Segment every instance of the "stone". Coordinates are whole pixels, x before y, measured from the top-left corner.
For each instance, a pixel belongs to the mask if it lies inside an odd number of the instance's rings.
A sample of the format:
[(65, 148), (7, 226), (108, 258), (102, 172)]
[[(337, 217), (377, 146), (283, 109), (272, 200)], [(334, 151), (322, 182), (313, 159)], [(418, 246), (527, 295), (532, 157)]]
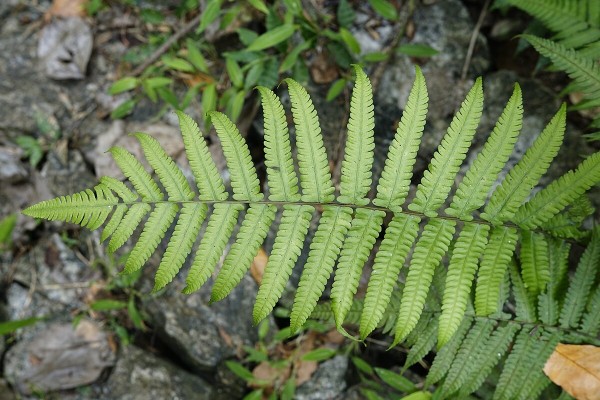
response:
[(92, 51), (93, 43), (92, 31), (86, 22), (81, 17), (69, 17), (67, 18), (55, 18), (49, 24), (45, 26), (40, 35), (40, 39), (38, 45), (38, 55), (45, 67), (45, 72), (48, 77), (59, 80), (72, 79), (83, 79), (86, 74), (87, 65)]
[(338, 398), (343, 393), (347, 386), (345, 379), (348, 366), (348, 358), (342, 355), (338, 355), (320, 364), (317, 370), (313, 375), (310, 380), (299, 386), (296, 390), (294, 399), (299, 400), (313, 400), (334, 399)]
[(112, 346), (107, 334), (94, 322), (83, 320), (74, 328), (72, 323), (52, 323), (29, 339), (21, 340), (8, 350), (5, 357), (4, 370), (6, 379), (22, 394), (30, 394), (34, 391), (52, 391), (72, 388), (92, 383), (98, 379), (105, 368), (114, 365), (115, 359), (115, 350)]
[(185, 399), (212, 400), (214, 391), (208, 383), (198, 376), (180, 368), (169, 362), (134, 346), (130, 345), (121, 349), (118, 361), (104, 389), (105, 394), (103, 398), (109, 399), (132, 400), (161, 399)]
[(21, 163), (20, 158), (23, 153), (21, 149), (14, 147), (2, 146), (0, 149), (0, 183), (4, 184), (8, 184), (20, 182), (28, 178), (28, 172)]
[(245, 275), (240, 284), (224, 300), (208, 305), (212, 286), (212, 279), (195, 293), (188, 295), (180, 293), (185, 286), (185, 272), (179, 275), (166, 288), (162, 295), (150, 298), (143, 303), (143, 308), (149, 316), (158, 335), (166, 345), (170, 347), (184, 363), (195, 371), (212, 373), (222, 361), (237, 354), (243, 345), (254, 346), (258, 338), (257, 328), (253, 325), (252, 310), (257, 291), (256, 284), (249, 275)]

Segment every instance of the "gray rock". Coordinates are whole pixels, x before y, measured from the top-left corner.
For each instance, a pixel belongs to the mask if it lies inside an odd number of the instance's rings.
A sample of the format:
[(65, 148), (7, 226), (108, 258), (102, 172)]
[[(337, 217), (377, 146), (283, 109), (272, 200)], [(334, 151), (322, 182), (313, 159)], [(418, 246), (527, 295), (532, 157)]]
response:
[(29, 339), (21, 340), (14, 346), (10, 348), (5, 357), (4, 372), (7, 379), (21, 394), (31, 394), (34, 390), (51, 391), (72, 388), (91, 383), (98, 379), (105, 368), (114, 364), (115, 360), (115, 354), (108, 340), (108, 335), (92, 322), (83, 319), (74, 329), (73, 324), (54, 323), (50, 324), (43, 330), (38, 330), (36, 334)]
[(28, 177), (28, 173), (21, 163), (19, 158), (23, 155), (21, 149), (12, 146), (10, 147), (0, 147), (0, 180), (3, 184), (19, 182), (22, 181)]
[(143, 306), (159, 336), (177, 355), (185, 363), (197, 372), (212, 372), (222, 360), (234, 356), (239, 348), (244, 345), (253, 346), (258, 339), (257, 330), (252, 321), (252, 310), (257, 291), (257, 286), (250, 276), (246, 275), (228, 297), (216, 303), (208, 304), (213, 282), (209, 282), (198, 291), (190, 295), (180, 293), (185, 285), (181, 273), (166, 289), (162, 295), (154, 297), (144, 302)]
[[(413, 18), (415, 26), (415, 32), (410, 42), (405, 39), (400, 43), (419, 44), (427, 45), (439, 51), (437, 55), (420, 61), (421, 67), (426, 79), (430, 99), (429, 103), (428, 120), (421, 147), (422, 154), (431, 154), (445, 132), (450, 118), (460, 105), (472, 83), (471, 78), (463, 82), (460, 77), (474, 25), (464, 5), (458, 0), (447, 0), (428, 5), (421, 5), (415, 11)], [(410, 57), (398, 53), (389, 64), (382, 76), (375, 98), (376, 108), (384, 107), (390, 110), (387, 114), (392, 121), (398, 121), (405, 106), (414, 78), (414, 64)], [(489, 58), (487, 44), (483, 36), (479, 34), (468, 74), (468, 78), (480, 75), (489, 68)], [(387, 132), (384, 136), (389, 137), (391, 132), (393, 138), (392, 126), (387, 122), (380, 128)]]
[(297, 388), (294, 399), (298, 400), (321, 400), (336, 399), (343, 393), (347, 386), (345, 379), (348, 366), (348, 358), (341, 355), (335, 357), (320, 364), (319, 367), (310, 380), (306, 382)]
[(209, 400), (213, 399), (213, 388), (200, 377), (181, 369), (169, 362), (157, 357), (134, 346), (130, 345), (121, 349), (118, 361), (105, 387), (105, 399), (124, 400), (169, 399), (188, 399)]
[(60, 80), (71, 79), (81, 79), (85, 78), (87, 65), (92, 51), (93, 43), (92, 31), (88, 25), (82, 18), (75, 17), (53, 19), (49, 24), (45, 26), (40, 35), (40, 39), (38, 45), (38, 55), (44, 64), (46, 75), (51, 78)]

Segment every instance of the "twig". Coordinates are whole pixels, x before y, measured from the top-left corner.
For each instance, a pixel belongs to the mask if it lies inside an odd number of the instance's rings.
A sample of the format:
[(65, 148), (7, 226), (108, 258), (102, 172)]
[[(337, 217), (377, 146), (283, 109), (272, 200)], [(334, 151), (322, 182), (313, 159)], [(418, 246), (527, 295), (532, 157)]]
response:
[(392, 52), (398, 45), (403, 37), (408, 22), (412, 16), (413, 12), (413, 8), (409, 6), (407, 12), (405, 13), (400, 12), (400, 18), (394, 27), (394, 37), (391, 43), (384, 48), (383, 52), (389, 55), (387, 58), (379, 63), (374, 70), (371, 76), (371, 80), (373, 91), (375, 94), (379, 85), (381, 78), (392, 58)]
[(131, 75), (136, 76), (140, 75), (145, 69), (156, 61), (157, 61), (159, 57), (169, 50), (171, 46), (181, 38), (186, 35), (196, 27), (200, 22), (202, 13), (198, 15), (188, 22), (182, 29), (178, 31), (174, 34), (167, 40), (157, 49), (141, 64), (132, 71)]
[(486, 14), (490, 4), (490, 0), (486, 0), (481, 11), (477, 22), (472, 33), (467, 53), (464, 64), (462, 69), (461, 78), (464, 81), (466, 78), (469, 66), (473, 55), (475, 44)]

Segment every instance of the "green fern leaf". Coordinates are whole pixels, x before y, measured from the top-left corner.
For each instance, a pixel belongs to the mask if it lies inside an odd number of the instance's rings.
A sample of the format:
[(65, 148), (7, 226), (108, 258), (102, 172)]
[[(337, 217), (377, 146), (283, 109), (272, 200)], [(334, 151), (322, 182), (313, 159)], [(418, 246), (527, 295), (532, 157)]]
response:
[(548, 256), (550, 268), (550, 280), (548, 283), (547, 290), (551, 297), (562, 302), (564, 293), (566, 293), (568, 285), (568, 259), (571, 246), (567, 243), (565, 241), (553, 238), (548, 238)]
[(133, 249), (127, 258), (123, 273), (131, 273), (138, 270), (146, 263), (158, 246), (172, 223), (179, 209), (178, 205), (174, 203), (158, 203), (150, 215), (145, 224), (144, 229)]
[(549, 220), (568, 205), (572, 203), (593, 186), (600, 181), (600, 152), (592, 155), (582, 162), (575, 171), (570, 171), (536, 194), (531, 200), (520, 207), (512, 220), (521, 226), (527, 229), (532, 229)]
[(548, 292), (541, 293), (538, 297), (538, 315), (541, 322), (549, 326), (555, 325), (558, 319), (558, 310), (559, 306), (557, 301), (553, 299), (551, 294)]
[(105, 176), (100, 179), (100, 183), (107, 188), (113, 191), (126, 203), (130, 203), (135, 202), (139, 197), (134, 193), (122, 182), (114, 178)]
[[(466, 378), (460, 389), (459, 398), (463, 398), (467, 395), (474, 392), (479, 388), (495, 366), (499, 363), (502, 357), (508, 349), (514, 336), (519, 329), (519, 325), (515, 324), (507, 324), (509, 325), (497, 328), (486, 342), (480, 344), (480, 351), (481, 357), (478, 357), (478, 363), (470, 363), (472, 366), (466, 369), (463, 374), (459, 374), (454, 381), (457, 382), (461, 381), (462, 375)], [(450, 379), (447, 379), (449, 389), (455, 386)], [(466, 373), (470, 369), (473, 373)], [(455, 362), (456, 368), (460, 365)]]
[(428, 95), (424, 77), (418, 65), (415, 69), (415, 80), (409, 95), (407, 103), (388, 154), (377, 188), (377, 195), (373, 203), (378, 206), (387, 208), (395, 212), (402, 212), (401, 207), (407, 197), (417, 153), (425, 124), (428, 101)]
[(117, 203), (116, 199), (113, 195), (106, 197), (106, 192), (100, 184), (95, 190), (96, 194), (89, 189), (69, 196), (63, 196), (53, 199), (43, 201), (24, 210), (23, 214), (36, 218), (45, 218), (49, 220), (59, 220), (84, 225), (97, 225), (100, 220), (104, 221), (107, 217), (112, 209)]
[(466, 310), (470, 291), (477, 268), (479, 259), (485, 248), (490, 226), (466, 222), (454, 246), (448, 269), (442, 304), (442, 313), (440, 317), (438, 335), (438, 348), (444, 346), (453, 335), (458, 328)]
[(437, 353), (426, 377), (425, 385), (423, 386), (427, 387), (436, 383), (442, 379), (448, 372), (464, 339), (467, 332), (471, 330), (472, 320), (468, 317), (464, 317), (458, 328), (458, 329), (448, 342), (443, 346), (437, 346), (441, 349)]
[(275, 215), (276, 209), (273, 205), (257, 204), (253, 204), (249, 208), (243, 221), (235, 241), (225, 259), (220, 272), (215, 281), (211, 295), (211, 302), (222, 300), (240, 283), (244, 275), (248, 270), (254, 257), (257, 253), (267, 234)]
[(522, 158), (509, 173), (503, 182), (493, 193), (481, 217), (495, 224), (499, 224), (512, 218), (517, 209), (530, 193), (535, 184), (548, 168), (552, 160), (557, 154), (563, 139), (565, 127), (566, 106), (563, 104), (560, 109), (533, 144), (526, 152)]
[(292, 332), (297, 332), (303, 325), (311, 313), (318, 301), (332, 272), (345, 236), (351, 224), (351, 209), (347, 207), (324, 207), (320, 222), (310, 247), (309, 255), (304, 268), (295, 297), (291, 313), (290, 328)]
[(500, 291), (500, 287), (506, 273), (507, 267), (511, 259), (516, 246), (517, 238), (517, 232), (514, 228), (500, 227), (492, 229), (487, 247), (484, 251), (477, 279), (475, 303), (476, 314), (482, 316), (491, 315), (497, 311)]
[(536, 312), (532, 296), (527, 290), (517, 269), (514, 259), (510, 264), (509, 269), (510, 277), (512, 284), (512, 290), (516, 303), (516, 317), (522, 321), (533, 322), (536, 320)]
[(118, 204), (115, 208), (113, 213), (109, 221), (105, 226), (101, 235), (101, 242), (103, 242), (107, 239), (112, 235), (113, 235), (116, 230), (119, 226), (127, 210), (127, 206), (124, 204)]
[(526, 393), (519, 393), (526, 386), (530, 385), (537, 380), (538, 376), (543, 376), (542, 368), (558, 342), (558, 334), (554, 334), (547, 337), (544, 335), (532, 334), (524, 328), (518, 335), (514, 346), (505, 364), (496, 389), (493, 399), (496, 400), (529, 399), (533, 397), (523, 396)]
[(448, 365), (448, 373), (444, 381), (443, 388), (443, 392), (450, 394), (458, 391), (472, 374), (478, 369), (478, 366), (488, 350), (486, 344), (490, 341), (492, 332), (494, 329), (494, 322), (486, 319), (476, 321), (468, 332), (464, 340), (459, 343), (460, 347), (456, 351), (456, 357), (452, 358), (451, 365)]
[(600, 228), (595, 228), (592, 239), (581, 258), (574, 275), (570, 281), (564, 304), (560, 314), (560, 325), (564, 328), (577, 327), (588, 300), (591, 288), (596, 280), (600, 263)]
[(545, 290), (546, 286), (550, 279), (550, 267), (548, 257), (548, 244), (545, 238), (542, 234), (529, 231), (521, 231), (521, 242), (520, 257), (523, 283), (530, 294), (535, 297), (541, 292)]
[(424, 358), (434, 347), (436, 341), (438, 324), (438, 320), (434, 318), (429, 320), (425, 328), (419, 334), (415, 344), (410, 349), (407, 355), (406, 361), (401, 371), (402, 374), (410, 367)]
[(446, 214), (457, 217), (463, 220), (472, 220), (472, 212), (482, 206), (489, 191), (510, 155), (515, 144), (522, 125), (522, 117), (523, 111), (521, 89), (517, 83), (511, 96), (481, 152), (476, 158), (457, 189), (451, 205), (445, 210)]
[(415, 248), (409, 269), (404, 290), (404, 294), (399, 311), (394, 342), (396, 344), (403, 340), (406, 336), (415, 326), (422, 312), (425, 301), (434, 273), (434, 269), (440, 262), (443, 256), (447, 251), (455, 229), (455, 221), (432, 219), (426, 226)]
[(207, 212), (207, 205), (200, 203), (185, 203), (182, 208), (175, 228), (157, 271), (155, 277), (154, 292), (158, 291), (167, 284), (171, 282), (182, 266), (191, 250)]
[(273, 248), (265, 269), (254, 307), (253, 315), (254, 323), (257, 324), (271, 312), (283, 293), (286, 284), (303, 247), (304, 240), (307, 234), (314, 207), (308, 206), (293, 206), (285, 206)]
[(237, 200), (261, 201), (263, 197), (259, 188), (259, 181), (250, 154), (248, 147), (237, 128), (225, 114), (214, 111), (209, 113), (210, 117), (219, 137), (231, 176), (231, 183), (233, 190), (233, 198)]
[(374, 118), (373, 97), (371, 84), (368, 78), (359, 66), (355, 66), (356, 81), (351, 100), (345, 154), (341, 169), (340, 195), (336, 201), (343, 203), (365, 205), (370, 201), (365, 197), (370, 190), (374, 149)]
[(594, 291), (590, 298), (586, 311), (583, 316), (583, 320), (581, 326), (581, 331), (588, 334), (592, 335), (596, 335), (600, 330), (600, 286), (597, 286)]
[(132, 184), (143, 200), (150, 201), (159, 201), (163, 199), (163, 194), (154, 180), (139, 161), (130, 153), (126, 150), (120, 147), (112, 147), (109, 151), (117, 164), (124, 174)]
[(353, 298), (356, 293), (363, 267), (379, 234), (385, 213), (382, 211), (361, 209), (357, 209), (341, 251), (331, 292), (332, 306), (337, 327), (341, 330), (346, 316), (351, 307)]
[(183, 290), (183, 293), (188, 294), (192, 293), (200, 288), (209, 279), (213, 272), (217, 263), (220, 259), (224, 252), (229, 239), (237, 222), (239, 213), (244, 207), (240, 204), (220, 204), (218, 203), (214, 205), (213, 213), (210, 216), (206, 230), (201, 240), (188, 274), (186, 278), (186, 286)]
[(332, 201), (334, 197), (334, 188), (332, 184), (330, 171), (317, 114), (311, 99), (305, 89), (298, 83), (291, 79), (284, 80), (288, 85), (293, 117), (296, 128), (296, 142), (298, 153), (298, 161), (302, 191), (302, 201), (327, 203)]
[(459, 169), (473, 138), (482, 113), (483, 102), (482, 79), (478, 78), (454, 118), (448, 130), (436, 152), (418, 187), (415, 198), (408, 208), (413, 211), (422, 213), (430, 217), (435, 217), (437, 209), (443, 204), (454, 181), (454, 177)]
[(263, 87), (258, 87), (262, 100), (264, 120), (265, 162), (267, 169), (270, 190), (269, 199), (275, 201), (296, 201), (300, 199), (298, 192), (298, 179), (294, 167), (286, 117), (283, 107), (279, 99), (274, 92), (267, 88)]
[(121, 220), (115, 232), (113, 233), (108, 245), (108, 252), (113, 253), (121, 247), (131, 236), (143, 218), (151, 209), (150, 205), (143, 203), (134, 203), (127, 211), (125, 215)]
[(201, 200), (226, 200), (228, 197), (221, 177), (212, 159), (208, 148), (197, 124), (192, 118), (180, 111), (175, 111), (179, 118), (179, 122), (187, 157), (199, 191)]
[(155, 139), (146, 134), (141, 133), (137, 133), (133, 135), (139, 140), (147, 160), (155, 171), (166, 190), (170, 201), (185, 201), (190, 200), (195, 196), (181, 170), (176, 166), (174, 162), (166, 153)]
[(420, 218), (413, 216), (401, 214), (396, 214), (387, 227), (384, 239), (376, 255), (365, 298), (363, 312), (360, 323), (360, 337), (365, 338), (377, 327), (388, 304), (395, 285), (398, 279), (399, 272), (418, 233)]

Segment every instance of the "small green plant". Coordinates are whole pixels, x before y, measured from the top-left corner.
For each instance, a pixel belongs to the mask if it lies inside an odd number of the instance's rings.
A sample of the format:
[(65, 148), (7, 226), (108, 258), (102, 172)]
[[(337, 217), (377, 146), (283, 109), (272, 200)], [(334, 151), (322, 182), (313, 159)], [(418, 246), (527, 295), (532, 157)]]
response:
[[(598, 64), (600, 57), (600, 3), (596, 0), (507, 0), (510, 4), (523, 10), (536, 18), (556, 35), (551, 40), (532, 35), (522, 35), (540, 54), (550, 59), (556, 68), (566, 72), (573, 82), (563, 90), (563, 94), (575, 92), (581, 92), (584, 96), (584, 100), (573, 106), (572, 110), (596, 110), (600, 105), (600, 68)], [(600, 140), (600, 114), (595, 111), (588, 138), (595, 140)]]
[[(290, 334), (298, 332), (314, 312), (335, 267), (330, 307), (337, 329), (351, 338), (344, 325), (350, 316), (360, 314), (358, 336), (364, 339), (379, 326), (394, 333), (393, 345), (408, 343), (415, 363), (437, 343), (439, 354), (465, 344), (460, 333), (479, 329), (479, 319), (495, 321), (489, 343), (499, 346), (517, 337), (498, 384), (499, 399), (512, 398), (512, 379), (524, 368), (540, 377), (542, 364), (559, 339), (593, 342), (599, 316), (595, 303), (598, 290), (590, 291), (598, 271), (599, 232), (596, 228), (568, 290), (554, 285), (567, 279), (566, 259), (570, 249), (565, 239), (587, 241), (591, 232), (580, 229), (583, 221), (593, 211), (584, 193), (600, 180), (600, 152), (587, 157), (579, 166), (532, 195), (532, 190), (558, 152), (564, 135), (566, 107), (562, 106), (533, 144), (497, 188), (491, 189), (512, 151), (521, 128), (523, 108), (520, 87), (516, 86), (488, 140), (450, 196), (458, 173), (473, 138), (483, 109), (482, 79), (477, 79), (457, 112), (414, 193), (408, 202), (412, 172), (425, 123), (428, 101), (425, 79), (419, 69), (373, 198), (368, 197), (372, 184), (374, 111), (370, 81), (359, 66), (355, 66), (356, 82), (350, 105), (347, 139), (338, 196), (333, 184), (317, 113), (306, 90), (297, 82), (287, 78), (294, 122), (299, 176), (296, 171), (284, 109), (278, 97), (268, 88), (260, 87), (265, 123), (265, 153), (270, 197), (265, 200), (247, 145), (232, 121), (219, 111), (208, 114), (219, 136), (228, 165), (233, 195), (229, 195), (196, 123), (184, 113), (178, 113), (186, 151), (198, 191), (192, 188), (180, 169), (153, 138), (140, 132), (135, 134), (163, 189), (128, 150), (114, 146), (109, 151), (135, 190), (115, 178), (103, 177), (94, 189), (45, 201), (27, 208), (24, 213), (34, 217), (73, 222), (94, 230), (106, 223), (102, 235), (111, 253), (121, 248), (148, 214), (143, 230), (126, 260), (124, 273), (135, 273), (146, 263), (172, 224), (176, 224), (155, 276), (155, 292), (161, 289), (175, 277), (193, 248), (204, 221), (209, 217), (187, 276), (185, 293), (192, 293), (207, 282), (224, 252), (240, 214), (246, 211), (236, 237), (215, 280), (210, 301), (224, 299), (242, 279), (276, 217), (277, 206), (282, 208), (276, 239), (255, 301), (253, 316), (256, 324), (268, 316), (278, 302), (304, 244), (311, 219), (319, 208), (319, 226), (310, 240), (308, 255), (290, 314)], [(363, 268), (382, 229), (386, 235), (374, 255), (373, 269), (359, 313), (355, 313), (355, 295)], [(490, 354), (482, 347), (481, 371), (502, 352)], [(511, 294), (516, 302), (516, 313), (505, 313), (504, 305)], [(451, 352), (443, 365), (448, 366), (461, 352)], [(542, 383), (526, 393), (535, 398), (543, 387)], [(468, 386), (474, 391), (482, 382)]]

